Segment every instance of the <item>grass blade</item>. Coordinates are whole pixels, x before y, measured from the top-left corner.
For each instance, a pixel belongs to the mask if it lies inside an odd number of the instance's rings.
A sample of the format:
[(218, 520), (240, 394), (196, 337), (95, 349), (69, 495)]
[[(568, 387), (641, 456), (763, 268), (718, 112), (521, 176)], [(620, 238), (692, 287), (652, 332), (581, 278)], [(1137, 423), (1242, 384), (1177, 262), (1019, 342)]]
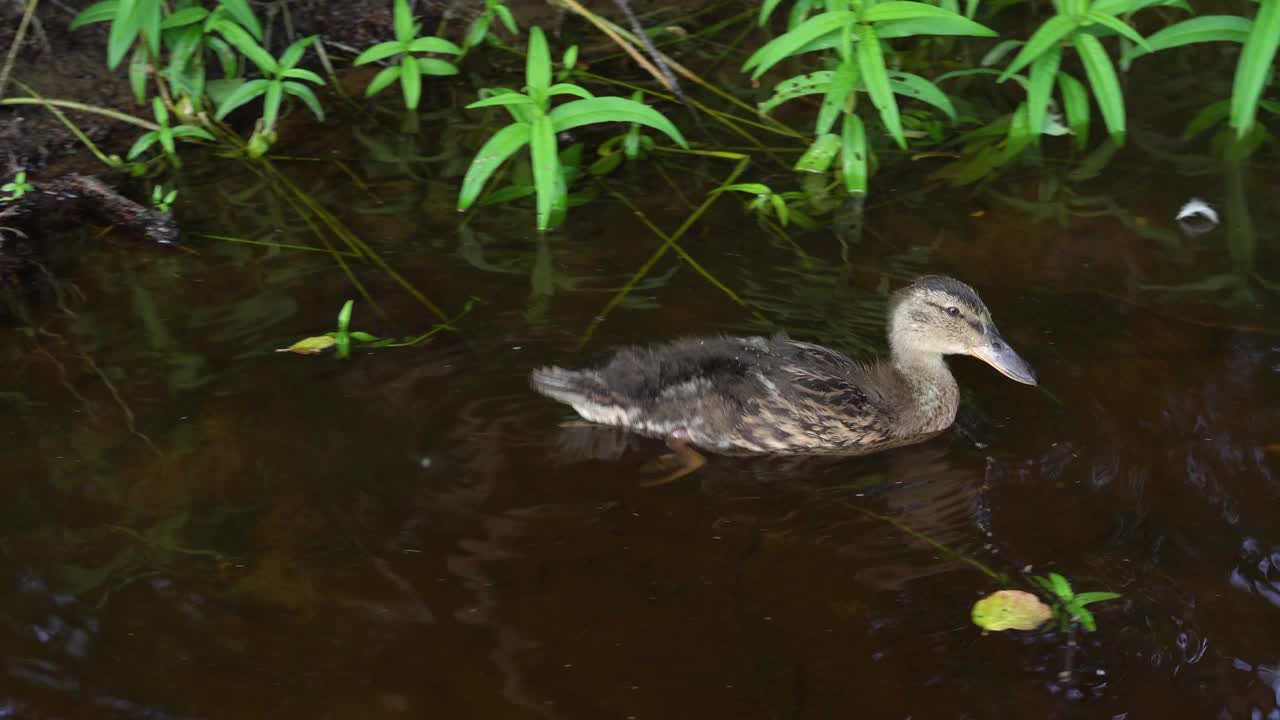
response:
[[(1114, 68), (1101, 43), (1095, 36), (1085, 33), (1079, 33), (1074, 36), (1074, 44), (1085, 68), (1088, 79), (1110, 135), (1118, 145), (1124, 145), (1125, 126), (1126, 122), (1124, 100)], [(1275, 1), (1280, 7), (1280, 0)]]
[(856, 50), (863, 84), (879, 112), (887, 130), (901, 148), (905, 149), (907, 145), (901, 122), (897, 105), (891, 87), (879, 41), (873, 28), (867, 25), (859, 25), (856, 30), (859, 40)]
[(1236, 129), (1238, 137), (1243, 138), (1254, 124), (1258, 103), (1270, 74), (1277, 49), (1280, 44), (1280, 0), (1262, 0), (1249, 36), (1245, 43), (1238, 61), (1231, 99), (1230, 125)]

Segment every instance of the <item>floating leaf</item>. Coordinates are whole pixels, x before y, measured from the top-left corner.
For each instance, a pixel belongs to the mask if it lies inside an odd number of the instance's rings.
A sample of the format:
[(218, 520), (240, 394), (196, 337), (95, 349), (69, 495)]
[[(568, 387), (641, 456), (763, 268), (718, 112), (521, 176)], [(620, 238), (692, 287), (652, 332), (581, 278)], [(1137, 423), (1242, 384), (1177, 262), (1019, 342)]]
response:
[(303, 355), (311, 355), (318, 354), (333, 347), (337, 341), (332, 337), (327, 335), (304, 338), (303, 339), (286, 348), (277, 349), (276, 352), (290, 352)]
[(1034, 630), (1052, 617), (1052, 610), (1034, 594), (1017, 590), (1000, 590), (976, 602), (972, 610), (972, 619), (975, 624), (987, 631), (1022, 630)]

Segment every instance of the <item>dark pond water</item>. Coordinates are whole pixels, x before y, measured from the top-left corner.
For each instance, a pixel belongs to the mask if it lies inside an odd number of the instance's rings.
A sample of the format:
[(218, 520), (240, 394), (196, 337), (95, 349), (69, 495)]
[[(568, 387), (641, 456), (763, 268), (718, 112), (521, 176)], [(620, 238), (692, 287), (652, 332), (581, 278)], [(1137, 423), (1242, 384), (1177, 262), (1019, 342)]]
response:
[[(153, 247), (87, 227), (52, 239), (47, 264), (62, 289), (26, 299), (31, 324), (7, 317), (0, 376), (0, 454), (0, 717), (881, 718), (1280, 717), (1280, 325), (1276, 292), (1280, 177), (1262, 163), (1232, 168), (1130, 146), (1099, 176), (1070, 178), (1070, 166), (1023, 169), (983, 193), (945, 192), (918, 174), (879, 177), (859, 233), (797, 232), (785, 243), (723, 198), (681, 239), (683, 249), (755, 310), (753, 314), (670, 251), (606, 314), (607, 303), (662, 244), (633, 214), (636, 208), (670, 232), (732, 167), (723, 161), (669, 157), (607, 180), (635, 209), (606, 192), (573, 212), (565, 230), (537, 239), (528, 207), (497, 206), (462, 225), (451, 204), (477, 129), (456, 115), (427, 116), (415, 136), (391, 112), (294, 130), (313, 137), (274, 165), (450, 317), (480, 299), (456, 327), (421, 347), (360, 352), (350, 361), (274, 353), (298, 339), (330, 330), (339, 305), (359, 293), (331, 255), (211, 239), (202, 233), (313, 247), (321, 243), (274, 183), (228, 160), (192, 164), (179, 206), (190, 251)], [(958, 428), (927, 444), (860, 459), (797, 461), (713, 457), (698, 474), (663, 487), (644, 487), (662, 443), (561, 426), (567, 411), (527, 390), (526, 373), (540, 363), (586, 364), (617, 346), (699, 333), (783, 330), (858, 353), (879, 351), (884, 293), (923, 272), (948, 272), (974, 285), (1042, 382), (1040, 389), (1013, 384), (968, 358), (952, 361), (966, 396)], [(1072, 649), (1061, 632), (984, 635), (968, 621), (973, 601), (1000, 587), (964, 558), (1010, 574), (1062, 572), (1080, 589), (1122, 592), (1122, 600), (1095, 606), (1100, 628)], [(426, 333), (439, 318), (374, 262), (348, 261), (382, 314), (361, 298), (353, 327), (389, 337)], [(1172, 215), (1193, 194), (1224, 209), (1223, 227), (1193, 239), (1178, 233)], [(1240, 281), (1233, 289), (1189, 286), (1226, 273)]]

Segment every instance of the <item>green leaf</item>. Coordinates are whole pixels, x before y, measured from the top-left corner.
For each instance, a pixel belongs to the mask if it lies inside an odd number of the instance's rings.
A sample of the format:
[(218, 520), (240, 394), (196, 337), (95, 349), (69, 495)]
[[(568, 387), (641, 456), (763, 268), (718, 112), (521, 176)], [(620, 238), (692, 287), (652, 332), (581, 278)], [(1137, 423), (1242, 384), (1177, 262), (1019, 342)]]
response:
[(1090, 121), (1090, 109), (1087, 91), (1081, 82), (1065, 72), (1059, 71), (1057, 78), (1059, 89), (1063, 102), (1064, 111), (1068, 125), (1071, 129), (1075, 139), (1075, 144), (1078, 149), (1084, 149), (1088, 144)]
[(833, 75), (833, 71), (818, 71), (810, 74), (793, 76), (775, 85), (770, 99), (759, 104), (757, 108), (761, 114), (766, 114), (779, 105), (790, 100), (807, 95), (825, 93), (829, 90)]
[(830, 133), (837, 119), (847, 106), (850, 95), (854, 92), (858, 79), (858, 66), (855, 60), (846, 60), (841, 63), (834, 72), (829, 74), (830, 78), (815, 127), (815, 133), (819, 135)]
[(1052, 90), (1059, 68), (1062, 54), (1060, 46), (1054, 45), (1036, 59), (1031, 65), (1027, 95), (1028, 124), (1030, 132), (1035, 135), (1040, 135), (1044, 126), (1045, 117), (1047, 113)]
[(292, 79), (305, 80), (314, 84), (322, 85), (324, 81), (321, 77), (312, 71), (300, 68), (292, 68), (281, 74), (281, 78), (288, 78)]
[(269, 132), (273, 129), (278, 118), (283, 96), (282, 82), (272, 81), (268, 83), (264, 96), (264, 111), (262, 117), (264, 131)]
[(1074, 596), (1071, 586), (1064, 576), (1057, 573), (1049, 573), (1048, 578), (1052, 589), (1055, 595), (1064, 601), (1070, 601)]
[(887, 39), (921, 35), (958, 36), (978, 36), (987, 37), (997, 35), (993, 31), (963, 16), (937, 16), (879, 22), (875, 24), (877, 35), (882, 39)]
[(1230, 125), (1236, 129), (1238, 138), (1243, 138), (1253, 126), (1259, 101), (1272, 70), (1277, 48), (1280, 44), (1280, 0), (1262, 0), (1249, 36), (1244, 45), (1237, 64), (1231, 99)]
[(140, 29), (152, 57), (159, 58), (161, 53), (161, 25), (163, 18), (161, 0), (139, 0)]
[(173, 29), (201, 22), (209, 15), (208, 11), (200, 7), (187, 7), (172, 14), (165, 18), (161, 24), (161, 28), (166, 30)]
[(306, 50), (307, 46), (314, 42), (317, 36), (313, 35), (298, 40), (288, 46), (281, 55), (278, 64), (280, 68), (285, 70), (292, 69), (301, 59)]
[(1085, 13), (1085, 19), (1108, 28), (1130, 40), (1143, 49), (1151, 52), (1151, 47), (1146, 40), (1126, 22), (1112, 15), (1100, 12), (1095, 9)]
[(282, 85), (284, 92), (297, 98), (305, 103), (319, 121), (323, 122), (325, 116), (322, 108), (312, 90), (308, 87), (296, 82), (284, 82)]
[(551, 86), (547, 89), (548, 96), (564, 94), (573, 95), (580, 98), (587, 99), (591, 99), (595, 97), (594, 95), (584, 88), (572, 83), (558, 83)]
[(151, 131), (141, 136), (131, 147), (126, 156), (127, 159), (132, 160), (146, 150), (146, 149), (159, 140), (159, 133), (156, 131)]
[(469, 49), (480, 44), (488, 33), (490, 21), (488, 16), (482, 15), (475, 18), (470, 27), (463, 40), (462, 46)]
[[(1095, 99), (1099, 106), (1109, 133), (1117, 144), (1123, 145), (1126, 126), (1124, 99), (1114, 68), (1101, 43), (1095, 36), (1085, 33), (1079, 33), (1074, 36), (1074, 44), (1085, 68)], [(1279, 4), (1280, 0), (1273, 0)]]
[(1201, 109), (1188, 124), (1184, 131), (1182, 136), (1184, 140), (1188, 140), (1211, 127), (1229, 116), (1230, 108), (1230, 99), (1225, 99), (1210, 104)]
[(518, 27), (512, 12), (505, 5), (499, 4), (494, 7), (494, 13), (511, 35), (518, 35)]
[(220, 120), (232, 111), (267, 91), (270, 81), (263, 79), (255, 79), (242, 84), (225, 99), (219, 107), (215, 116)]
[(131, 87), (136, 101), (141, 104), (145, 99), (146, 93), (148, 58), (145, 48), (141, 45), (136, 45), (129, 64), (128, 73)]
[(1073, 619), (1077, 620), (1085, 629), (1088, 633), (1096, 631), (1096, 621), (1091, 611), (1077, 606), (1072, 608)]
[(543, 31), (539, 27), (535, 26), (529, 30), (528, 52), (526, 64), (526, 82), (531, 92), (543, 92), (551, 83), (552, 69), (549, 51)]
[(421, 93), (421, 76), (415, 57), (405, 54), (401, 59), (401, 66), (400, 79), (406, 108), (412, 110), (417, 108)]
[(772, 189), (767, 185), (760, 183), (737, 183), (722, 186), (712, 191), (712, 194), (727, 192), (740, 192), (753, 195), (768, 195), (772, 194)]
[[(169, 53), (169, 65), (166, 69), (169, 84), (173, 87), (179, 87), (187, 65), (192, 58), (203, 36), (200, 28), (188, 26), (174, 33), (174, 41)], [(196, 71), (203, 73), (202, 68), (197, 68)]]
[(109, 21), (116, 17), (119, 5), (119, 0), (106, 0), (90, 6), (78, 14), (69, 25), (68, 30), (73, 31), (87, 24)]
[(850, 11), (833, 11), (816, 16), (766, 44), (750, 56), (742, 67), (743, 72), (754, 69), (751, 79), (757, 79), (775, 65), (798, 51), (810, 43), (828, 34), (837, 33), (843, 26), (856, 20), (856, 15)]
[(988, 67), (998, 63), (1011, 52), (1015, 49), (1025, 44), (1023, 40), (1006, 40), (999, 43), (994, 46), (984, 54), (979, 63), (982, 67)]
[(228, 23), (220, 23), (217, 30), (234, 48), (247, 57), (266, 75), (277, 75), (279, 68), (274, 58), (255, 41), (253, 37), (240, 26)]
[(1044, 22), (1031, 37), (1000, 76), (999, 82), (1003, 82), (1045, 52), (1052, 46), (1058, 43), (1076, 28), (1074, 21), (1066, 16), (1058, 15)]
[(841, 137), (832, 133), (826, 133), (818, 136), (796, 163), (793, 169), (797, 171), (820, 173), (825, 173), (841, 149)]
[(347, 333), (349, 326), (354, 304), (354, 300), (348, 299), (341, 308), (337, 318), (337, 326), (339, 334)]
[(847, 192), (851, 194), (865, 194), (867, 190), (867, 151), (864, 127), (860, 117), (856, 115), (847, 115), (842, 125), (841, 148), (842, 171)]
[(417, 63), (420, 74), (431, 76), (452, 76), (458, 74), (458, 67), (451, 62), (436, 58), (417, 58)]
[(1147, 7), (1160, 6), (1177, 7), (1193, 13), (1191, 6), (1182, 0), (1093, 0), (1090, 4), (1090, 9), (1114, 15), (1123, 14), (1129, 15)]
[(116, 69), (126, 53), (133, 44), (141, 28), (142, 19), (139, 9), (139, 3), (146, 0), (120, 0), (116, 16), (110, 27), (108, 42), (108, 64), (110, 69)]
[[(1180, 22), (1163, 29), (1146, 38), (1151, 52), (1159, 51), (1195, 43), (1212, 42), (1232, 42), (1243, 43), (1247, 40), (1253, 24), (1250, 19), (1228, 15), (1204, 15)], [(1131, 47), (1124, 53), (1122, 61), (1126, 65), (1137, 57), (1148, 53), (1148, 50), (1138, 47)]]
[(256, 16), (246, 0), (219, 0), (219, 3), (241, 27), (248, 31), (256, 39), (261, 41), (263, 37), (263, 30)]
[(562, 207), (565, 201), (561, 184), (561, 170), (556, 141), (556, 133), (551, 118), (545, 114), (535, 118), (530, 131), (530, 141), (531, 163), (536, 191), (537, 227), (540, 232), (549, 228), (558, 207)]
[(515, 123), (504, 128), (493, 135), (481, 148), (473, 159), (464, 177), (457, 206), (459, 210), (467, 210), (474, 202), (493, 173), (513, 154), (530, 141), (530, 126), (525, 123)]
[(207, 131), (201, 128), (190, 125), (181, 125), (172, 129), (173, 136), (181, 138), (190, 137), (195, 137), (212, 142), (216, 141), (215, 137)]
[(863, 85), (878, 111), (887, 130), (901, 148), (905, 149), (907, 145), (900, 119), (898, 108), (892, 91), (879, 42), (874, 30), (871, 26), (859, 25), (857, 29), (858, 42), (856, 49)]
[(890, 86), (894, 93), (919, 100), (942, 110), (953, 122), (958, 118), (954, 107), (948, 96), (932, 82), (920, 76), (904, 72), (889, 72)]
[(408, 44), (415, 36), (414, 18), (408, 0), (395, 0), (393, 12), (393, 31), (396, 38), (401, 44)]
[(384, 89), (398, 78), (401, 70), (400, 66), (394, 65), (383, 69), (375, 76), (366, 89), (365, 96), (369, 97)]
[(367, 49), (359, 55), (358, 55), (353, 64), (356, 65), (361, 65), (382, 60), (397, 54), (404, 52), (404, 46), (398, 42), (388, 41), (379, 44)]
[[(941, 20), (939, 27), (951, 28), (964, 27), (969, 31), (962, 34), (991, 37), (997, 36), (996, 32), (952, 11), (920, 2), (909, 2), (901, 0), (891, 0), (886, 2), (880, 2), (865, 9), (862, 14), (861, 21), (875, 23), (891, 21), (924, 20)], [(935, 33), (927, 29), (927, 24), (922, 26), (925, 34), (958, 34), (953, 32)]]
[(1087, 592), (1077, 594), (1074, 598), (1074, 604), (1079, 607), (1092, 603), (1121, 598), (1120, 594), (1112, 592), (1097, 591)]
[(496, 106), (517, 105), (528, 105), (533, 104), (533, 100), (526, 95), (512, 92), (481, 99), (471, 103), (465, 106), (466, 109), (473, 109)]
[(462, 54), (462, 49), (455, 44), (447, 40), (438, 37), (430, 36), (415, 39), (410, 44), (408, 49), (412, 52), (431, 52), (458, 55)]
[(762, 4), (758, 19), (758, 26), (763, 27), (767, 22), (769, 18), (781, 2), (781, 0), (765, 0)]
[(548, 115), (552, 120), (555, 132), (562, 132), (582, 126), (604, 122), (626, 122), (637, 123), (662, 132), (683, 148), (688, 148), (687, 143), (677, 128), (662, 114), (640, 102), (618, 97), (597, 97), (592, 99), (576, 100), (554, 108)]

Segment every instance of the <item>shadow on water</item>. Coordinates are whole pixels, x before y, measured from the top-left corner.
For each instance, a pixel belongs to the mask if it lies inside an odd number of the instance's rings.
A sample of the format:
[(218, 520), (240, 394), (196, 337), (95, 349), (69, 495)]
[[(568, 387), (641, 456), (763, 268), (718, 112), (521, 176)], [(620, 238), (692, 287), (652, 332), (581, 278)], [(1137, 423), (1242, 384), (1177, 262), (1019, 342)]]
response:
[[(451, 199), (468, 127), (445, 118), (435, 141), (389, 133), (366, 121), (330, 127), (317, 157), (355, 157), (367, 194), (331, 162), (280, 162), (279, 167), (436, 302), (453, 310), (470, 294), (483, 300), (461, 328), (419, 348), (362, 353), (352, 362), (278, 355), (272, 350), (331, 328), (334, 312), (353, 293), (344, 270), (327, 254), (202, 239), (188, 255), (74, 229), (44, 259), (60, 293), (24, 301), (30, 325), (11, 320), (0, 369), (0, 444), (6, 459), (0, 546), (0, 713), (15, 717), (845, 717), (1271, 717), (1280, 712), (1280, 524), (1280, 329), (1275, 284), (1276, 177), (1240, 166), (1187, 172), (1133, 148), (1115, 156), (1105, 174), (1009, 180), (978, 196), (889, 189), (871, 208), (849, 264), (821, 231), (782, 242), (722, 200), (681, 244), (756, 312), (755, 316), (673, 255), (656, 264), (576, 352), (586, 329), (660, 243), (607, 193), (575, 212), (567, 231), (535, 240), (525, 208), (498, 206), (458, 230)], [(692, 333), (782, 330), (864, 354), (880, 349), (884, 293), (923, 271), (949, 271), (979, 288), (1005, 333), (1041, 373), (1042, 391), (1013, 385), (971, 360), (952, 361), (967, 398), (958, 428), (924, 445), (853, 460), (718, 458), (675, 485), (642, 488), (660, 442), (562, 425), (565, 409), (531, 394), (524, 379), (531, 366), (594, 361), (614, 346)], [(1058, 632), (983, 636), (968, 622), (971, 603), (997, 587), (969, 559), (1008, 573), (1061, 571), (1084, 587), (1121, 591), (1124, 601), (1098, 606), (1099, 632), (1081, 637), (1068, 677), (1065, 640)], [(287, 245), (314, 241), (269, 183), (196, 174), (183, 196), (214, 198), (185, 219), (185, 227)], [(355, 270), (379, 309), (359, 301), (354, 326), (383, 336), (421, 333), (438, 320), (383, 273)], [(1195, 239), (1178, 235), (1171, 217), (1189, 195), (1214, 193), (1227, 225)], [(675, 227), (690, 207), (656, 191), (633, 199), (660, 226)], [(667, 168), (690, 198), (728, 169), (696, 164)], [(658, 183), (641, 167), (620, 183)]]

